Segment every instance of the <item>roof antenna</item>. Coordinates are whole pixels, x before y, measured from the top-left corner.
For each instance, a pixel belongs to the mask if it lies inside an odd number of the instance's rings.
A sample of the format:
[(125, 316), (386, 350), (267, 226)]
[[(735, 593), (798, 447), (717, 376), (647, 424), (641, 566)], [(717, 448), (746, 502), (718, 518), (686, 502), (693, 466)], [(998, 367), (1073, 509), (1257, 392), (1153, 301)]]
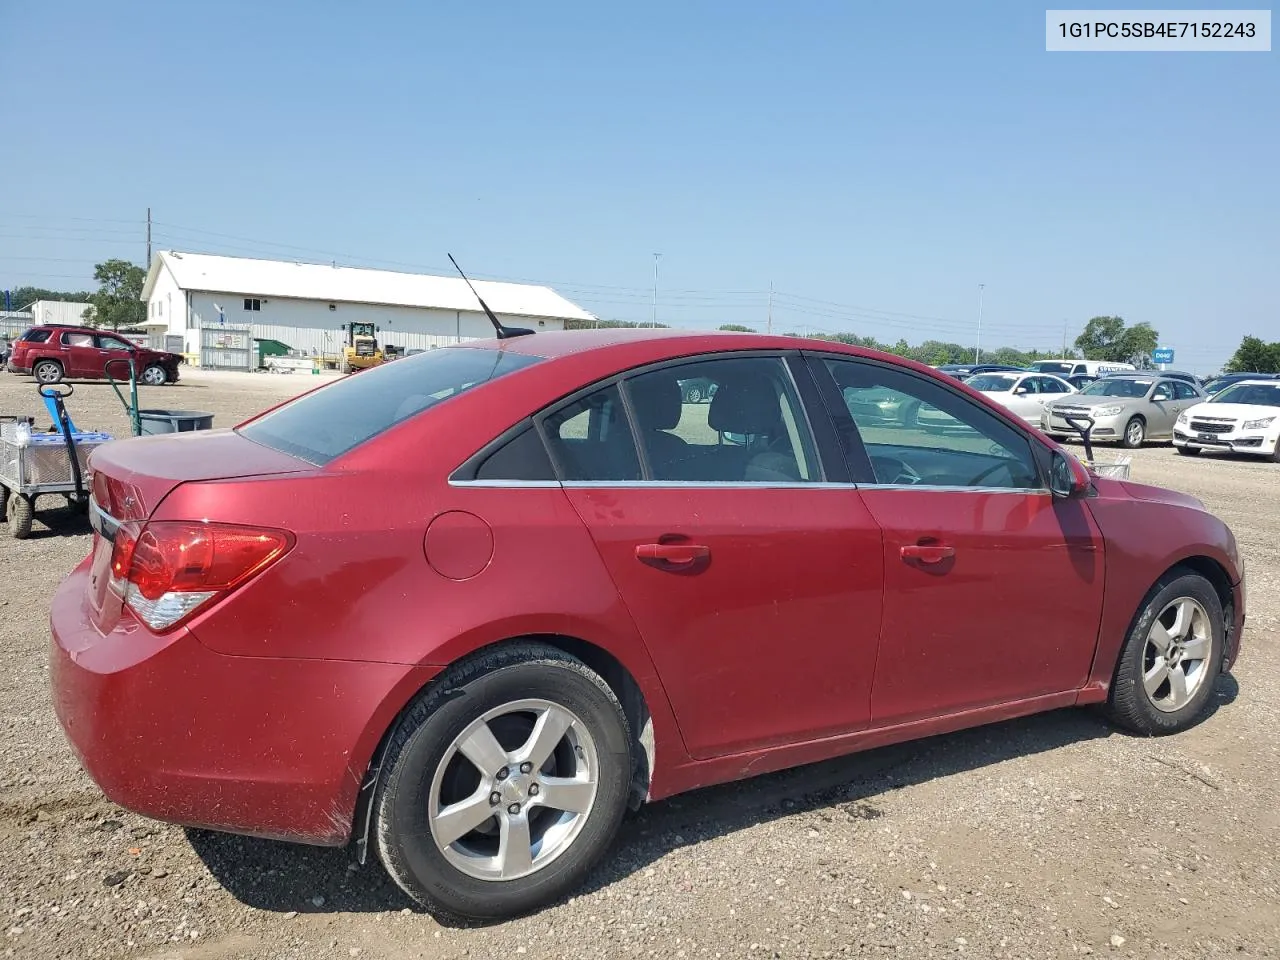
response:
[(451, 254), (447, 254), (451, 262), (467, 284), (478, 301), (484, 312), (494, 327), (498, 339), (504, 339), (533, 334), (533, 330), (525, 328), (508, 327), (503, 325), (475, 289), (473, 285)]

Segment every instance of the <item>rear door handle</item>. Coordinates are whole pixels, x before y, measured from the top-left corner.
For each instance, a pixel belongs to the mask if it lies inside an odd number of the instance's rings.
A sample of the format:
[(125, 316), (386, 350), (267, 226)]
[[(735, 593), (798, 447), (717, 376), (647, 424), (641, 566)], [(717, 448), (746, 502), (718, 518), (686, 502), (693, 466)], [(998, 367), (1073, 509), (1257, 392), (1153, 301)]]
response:
[(640, 561), (659, 561), (672, 565), (685, 566), (710, 557), (710, 548), (704, 545), (684, 543), (651, 543), (636, 545), (635, 554)]
[(954, 547), (938, 543), (920, 543), (901, 546), (901, 557), (905, 560), (914, 560), (928, 564), (936, 564), (953, 557), (955, 553)]

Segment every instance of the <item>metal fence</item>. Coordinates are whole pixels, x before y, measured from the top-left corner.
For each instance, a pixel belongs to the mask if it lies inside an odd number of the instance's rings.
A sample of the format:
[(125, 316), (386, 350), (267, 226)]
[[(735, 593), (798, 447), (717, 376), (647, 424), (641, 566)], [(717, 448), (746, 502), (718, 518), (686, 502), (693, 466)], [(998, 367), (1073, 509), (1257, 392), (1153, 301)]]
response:
[(23, 332), (33, 324), (33, 316), (30, 312), (8, 311), (0, 311), (0, 339), (14, 340)]
[(249, 372), (256, 368), (257, 362), (251, 326), (219, 325), (202, 326), (200, 341), (200, 365), (205, 368)]

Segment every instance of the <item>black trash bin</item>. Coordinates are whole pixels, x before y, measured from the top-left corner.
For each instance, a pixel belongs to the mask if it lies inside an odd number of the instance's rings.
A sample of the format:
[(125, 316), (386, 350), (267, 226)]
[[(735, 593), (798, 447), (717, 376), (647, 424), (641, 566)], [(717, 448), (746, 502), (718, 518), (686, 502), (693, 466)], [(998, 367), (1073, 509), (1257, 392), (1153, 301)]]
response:
[(151, 435), (212, 429), (214, 415), (210, 413), (195, 411), (152, 409), (139, 409), (138, 414), (142, 435)]

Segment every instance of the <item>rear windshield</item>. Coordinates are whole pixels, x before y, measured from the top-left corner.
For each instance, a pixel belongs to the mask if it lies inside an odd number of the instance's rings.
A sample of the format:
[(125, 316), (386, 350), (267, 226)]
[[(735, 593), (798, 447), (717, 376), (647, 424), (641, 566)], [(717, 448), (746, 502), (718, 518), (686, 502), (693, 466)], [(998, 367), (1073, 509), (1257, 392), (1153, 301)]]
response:
[(426, 408), (502, 376), (538, 362), (542, 358), (487, 348), (449, 347), (401, 359), (367, 371), (356, 373), (323, 389), (300, 397), (238, 430), (242, 437), (321, 466)]

